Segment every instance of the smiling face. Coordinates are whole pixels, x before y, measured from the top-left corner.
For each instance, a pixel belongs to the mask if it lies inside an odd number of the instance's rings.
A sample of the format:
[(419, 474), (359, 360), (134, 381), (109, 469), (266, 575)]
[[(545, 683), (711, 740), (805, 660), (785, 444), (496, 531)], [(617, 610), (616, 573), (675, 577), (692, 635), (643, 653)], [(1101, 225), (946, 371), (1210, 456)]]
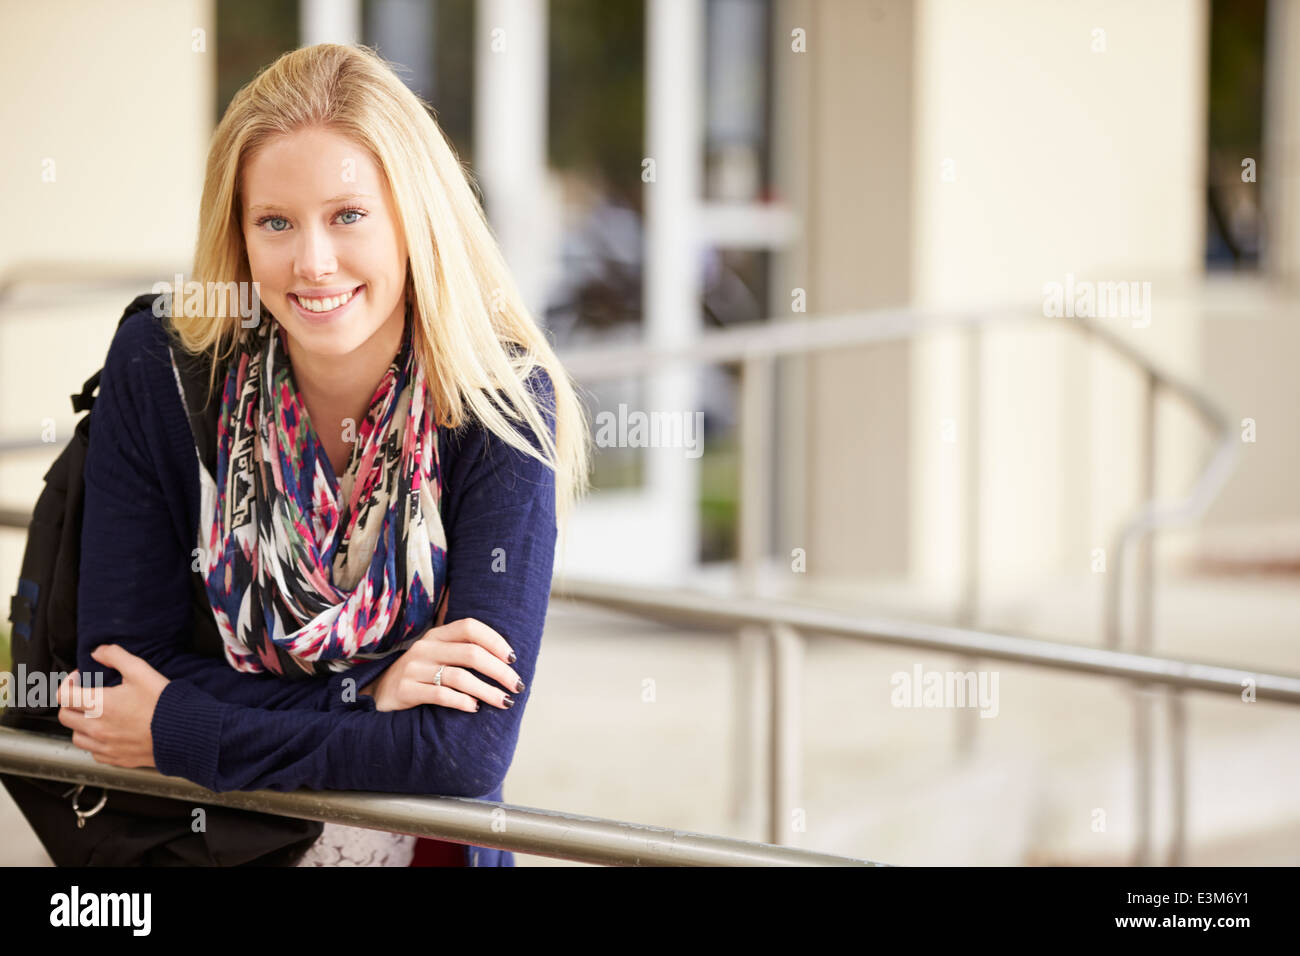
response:
[(392, 355), (400, 344), (404, 322), (407, 251), (386, 177), (365, 149), (342, 134), (327, 129), (305, 129), (275, 137), (248, 158), (243, 171), (242, 204), (243, 230), (252, 280), (259, 283), (261, 300), (287, 332), (295, 365), (301, 359), (324, 366), (377, 349)]

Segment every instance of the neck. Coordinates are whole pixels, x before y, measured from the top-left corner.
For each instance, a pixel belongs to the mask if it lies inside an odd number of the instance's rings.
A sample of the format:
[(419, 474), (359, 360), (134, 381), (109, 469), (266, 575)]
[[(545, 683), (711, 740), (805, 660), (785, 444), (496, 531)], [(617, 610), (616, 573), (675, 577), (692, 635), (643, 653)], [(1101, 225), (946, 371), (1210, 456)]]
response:
[(396, 320), (388, 322), (358, 349), (344, 356), (322, 356), (289, 347), (289, 357), (295, 381), (317, 436), (340, 436), (344, 430), (344, 419), (352, 418), (354, 435), (358, 432), (380, 380), (399, 351), (405, 326), (404, 313), (399, 310)]

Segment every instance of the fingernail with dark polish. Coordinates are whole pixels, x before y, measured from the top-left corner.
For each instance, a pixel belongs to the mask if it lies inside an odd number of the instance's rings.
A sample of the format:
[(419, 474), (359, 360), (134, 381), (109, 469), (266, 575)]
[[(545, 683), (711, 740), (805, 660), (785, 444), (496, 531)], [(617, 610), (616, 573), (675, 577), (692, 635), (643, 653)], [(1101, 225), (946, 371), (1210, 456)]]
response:
[(508, 659), (508, 663), (514, 663), (517, 659), (517, 655), (512, 651), (511, 651)]
[(503, 697), (504, 707), (508, 708), (513, 706), (514, 700), (510, 696), (506, 695)]
[(522, 693), (525, 687), (524, 683), (521, 680), (516, 683), (515, 690), (518, 693)]

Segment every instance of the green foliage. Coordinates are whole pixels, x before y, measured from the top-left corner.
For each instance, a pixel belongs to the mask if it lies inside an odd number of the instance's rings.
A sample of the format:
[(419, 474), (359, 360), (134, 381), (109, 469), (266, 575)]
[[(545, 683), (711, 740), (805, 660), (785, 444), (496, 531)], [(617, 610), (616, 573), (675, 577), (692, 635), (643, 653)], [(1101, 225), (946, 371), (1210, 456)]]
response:
[(550, 3), (548, 148), (550, 165), (601, 179), (608, 192), (629, 208), (641, 210), (641, 163), (644, 157), (645, 43), (645, 10), (643, 0), (554, 0)]
[(1230, 149), (1255, 146), (1262, 142), (1265, 30), (1267, 15), (1267, 0), (1213, 0), (1211, 7), (1211, 30), (1209, 84), (1209, 136), (1211, 145)]
[(605, 490), (623, 489), (640, 487), (644, 481), (644, 450), (635, 448), (604, 448), (593, 446), (591, 480), (594, 489)]
[(700, 461), (700, 515), (701, 561), (733, 560), (738, 556), (739, 468), (739, 448), (734, 432), (705, 441), (703, 455)]
[(220, 0), (216, 5), (216, 37), (215, 48), (217, 72), (215, 125), (238, 90), (280, 55), (297, 47), (299, 27), (299, 0)]

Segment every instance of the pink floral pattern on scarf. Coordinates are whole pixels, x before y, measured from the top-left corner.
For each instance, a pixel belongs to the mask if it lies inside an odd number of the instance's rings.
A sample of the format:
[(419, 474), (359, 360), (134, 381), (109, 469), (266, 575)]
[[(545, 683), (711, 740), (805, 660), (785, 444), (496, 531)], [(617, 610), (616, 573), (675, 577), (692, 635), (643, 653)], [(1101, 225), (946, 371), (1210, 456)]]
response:
[(200, 465), (201, 505), (198, 558), (229, 663), (238, 670), (304, 677), (333, 672), (405, 649), (431, 627), (445, 586), (446, 544), (440, 516), (442, 489), (434, 416), (428, 405), (422, 364), (415, 359), (408, 311), (401, 349), (377, 386), (364, 421), (357, 427), (352, 455), (343, 475), (337, 478), (297, 391), (283, 329), (277, 322), (237, 350), (226, 377), (218, 422), (216, 476)]

